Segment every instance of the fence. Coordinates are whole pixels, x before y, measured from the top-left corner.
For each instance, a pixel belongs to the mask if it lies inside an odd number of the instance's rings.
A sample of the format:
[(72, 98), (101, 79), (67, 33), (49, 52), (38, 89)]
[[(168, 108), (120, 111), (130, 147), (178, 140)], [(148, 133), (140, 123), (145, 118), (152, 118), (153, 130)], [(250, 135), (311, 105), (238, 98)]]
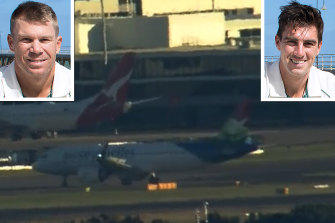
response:
[[(314, 63), (315, 64), (313, 65), (319, 69), (324, 70), (331, 71), (335, 70), (335, 64), (333, 64), (335, 61), (335, 54), (319, 54), (315, 59)], [(279, 56), (265, 56), (265, 62), (271, 62), (275, 61), (279, 59)]]
[[(60, 54), (59, 53), (56, 57), (56, 61), (62, 65), (68, 67), (70, 70), (71, 63), (71, 59), (70, 55)], [(14, 59), (14, 54), (10, 53), (8, 54), (0, 54), (0, 66), (4, 66), (10, 64)]]

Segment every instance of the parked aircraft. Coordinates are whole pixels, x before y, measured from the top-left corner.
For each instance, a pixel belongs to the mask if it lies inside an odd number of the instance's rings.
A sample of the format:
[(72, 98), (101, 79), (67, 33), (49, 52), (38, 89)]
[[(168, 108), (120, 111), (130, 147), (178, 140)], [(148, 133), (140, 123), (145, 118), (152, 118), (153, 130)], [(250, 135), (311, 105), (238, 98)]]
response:
[(222, 131), (217, 137), (168, 141), (138, 142), (121, 142), (107, 143), (103, 146), (95, 144), (91, 145), (88, 144), (78, 145), (61, 146), (50, 149), (40, 156), (33, 165), (33, 169), (39, 172), (63, 176), (63, 186), (67, 186), (67, 176), (72, 175), (77, 175), (84, 183), (88, 184), (105, 180), (111, 175), (116, 175), (121, 181), (123, 185), (131, 184), (131, 181), (145, 179), (147, 176), (150, 183), (156, 183), (159, 181), (157, 176), (165, 172), (176, 172), (180, 170), (184, 170), (202, 168), (209, 164), (219, 163), (242, 156), (256, 150), (258, 146), (256, 141), (249, 136), (244, 126), (245, 118), (239, 120), (233, 118), (228, 120)]
[(132, 52), (124, 55), (120, 63), (115, 69), (111, 71), (109, 78), (101, 91), (96, 95), (83, 100), (74, 102), (56, 103), (50, 102), (7, 105), (0, 105), (0, 121), (2, 132), (6, 133), (10, 132), (11, 139), (15, 141), (21, 139), (23, 135), (29, 134), (34, 139), (40, 138), (45, 133), (53, 134), (61, 130), (73, 130), (106, 120), (114, 120), (123, 113), (129, 110), (132, 105), (152, 100), (150, 99), (134, 102), (127, 101), (127, 94), (129, 82), (133, 68), (135, 55)]

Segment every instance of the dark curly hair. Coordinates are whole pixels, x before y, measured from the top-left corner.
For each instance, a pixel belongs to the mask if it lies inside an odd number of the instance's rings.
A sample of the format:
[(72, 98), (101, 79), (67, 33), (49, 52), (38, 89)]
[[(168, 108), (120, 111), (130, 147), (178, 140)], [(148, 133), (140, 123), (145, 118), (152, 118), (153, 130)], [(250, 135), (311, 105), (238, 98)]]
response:
[(302, 27), (315, 26), (318, 32), (318, 40), (319, 44), (322, 40), (322, 37), (323, 33), (324, 23), (321, 16), (321, 12), (319, 10), (308, 5), (304, 5), (299, 3), (295, 1), (291, 1), (289, 5), (283, 6), (280, 7), (281, 11), (281, 13), (278, 18), (279, 27), (277, 33), (278, 37), (279, 35), (280, 41), (282, 38), (282, 34), (287, 26), (291, 26), (294, 28), (298, 27)]

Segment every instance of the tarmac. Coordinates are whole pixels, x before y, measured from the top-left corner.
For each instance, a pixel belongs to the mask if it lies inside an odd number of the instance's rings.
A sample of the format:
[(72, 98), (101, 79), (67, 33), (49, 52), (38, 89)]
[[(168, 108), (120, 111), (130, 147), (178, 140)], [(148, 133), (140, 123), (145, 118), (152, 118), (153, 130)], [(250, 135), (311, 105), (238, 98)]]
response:
[[(178, 181), (178, 188), (185, 190), (198, 188), (201, 192), (201, 188), (224, 188), (232, 187), (238, 181), (241, 187), (269, 185), (278, 185), (278, 189), (285, 185), (304, 185), (311, 188), (317, 184), (335, 186), (335, 174), (317, 176), (318, 173), (328, 173), (335, 170), (335, 152), (314, 159), (310, 158), (292, 159), (273, 162), (269, 161), (264, 162), (250, 161), (251, 157), (241, 161), (237, 160), (210, 167), (205, 169), (173, 173), (162, 176), (164, 179)], [(176, 200), (165, 199), (161, 201), (154, 201), (139, 203), (96, 205), (65, 207), (58, 206), (45, 208), (1, 209), (0, 216), (8, 222), (31, 222), (32, 218), (36, 222), (43, 222), (46, 218), (50, 222), (52, 216), (56, 222), (81, 217), (87, 217), (101, 213), (145, 214), (152, 213), (166, 215), (185, 211), (190, 214), (205, 201), (196, 197), (194, 199)], [(250, 196), (227, 197), (219, 195), (215, 198), (205, 199), (210, 203), (210, 207), (223, 213), (236, 213), (265, 211), (270, 212), (281, 210), (288, 210), (299, 204), (316, 203), (335, 203), (335, 194), (333, 190), (326, 189), (312, 194), (304, 194), (294, 193), (287, 196), (279, 195), (258, 197)], [(0, 174), (0, 202), (2, 196), (18, 196), (31, 193), (49, 194), (48, 193), (63, 195), (84, 190), (76, 177), (69, 177), (70, 188), (60, 188), (61, 181), (60, 177), (41, 174), (32, 171), (26, 173)], [(332, 133), (335, 132), (332, 127), (303, 127), (305, 128), (277, 129), (270, 129), (253, 131), (252, 134), (259, 136), (263, 139), (265, 153), (280, 147), (286, 149), (282, 152), (290, 156), (290, 152), (298, 145), (323, 144), (327, 142), (335, 145), (335, 138)], [(5, 142), (3, 138), (4, 145), (19, 150), (22, 146), (33, 147), (48, 145), (56, 145), (65, 143), (73, 143), (77, 141), (94, 142), (106, 140), (114, 141), (137, 140), (152, 140), (160, 138), (191, 137), (201, 137), (212, 136), (217, 133), (209, 131), (202, 132), (184, 133), (180, 132), (159, 134), (147, 133), (123, 135), (85, 136), (72, 135), (68, 136), (61, 136), (57, 139), (43, 139), (39, 141)], [(111, 178), (104, 183), (96, 187), (95, 190), (108, 191), (118, 191), (145, 190), (145, 182), (139, 182), (129, 187), (121, 186), (118, 180)], [(203, 198), (207, 198), (204, 193)]]

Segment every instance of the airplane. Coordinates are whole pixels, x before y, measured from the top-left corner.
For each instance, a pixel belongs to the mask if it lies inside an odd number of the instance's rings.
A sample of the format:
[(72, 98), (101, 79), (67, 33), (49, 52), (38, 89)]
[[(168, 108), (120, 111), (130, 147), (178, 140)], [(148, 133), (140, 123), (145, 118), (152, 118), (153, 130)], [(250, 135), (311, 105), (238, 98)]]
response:
[(90, 184), (105, 181), (109, 176), (114, 175), (120, 179), (122, 185), (129, 185), (134, 181), (141, 180), (147, 177), (149, 183), (159, 183), (159, 178), (157, 173), (161, 174), (167, 172), (176, 172), (180, 170), (192, 170), (205, 167), (210, 164), (215, 164), (240, 157), (258, 149), (258, 141), (249, 136), (244, 125), (246, 121), (245, 117), (239, 120), (235, 118), (230, 118), (224, 126), (222, 132), (215, 137), (181, 140), (142, 142), (113, 142), (102, 145), (96, 144), (82, 144), (58, 146), (50, 149), (41, 154), (32, 165), (35, 171), (43, 173), (63, 176), (62, 186), (68, 186), (67, 179), (68, 175), (75, 175), (85, 184)]
[(126, 53), (116, 68), (112, 70), (106, 83), (102, 90), (95, 95), (86, 99), (74, 102), (65, 102), (61, 103), (47, 102), (36, 104), (32, 104), (0, 105), (0, 121), (2, 132), (5, 133), (11, 132), (10, 138), (14, 141), (19, 140), (27, 133), (30, 134), (32, 139), (40, 139), (45, 132), (52, 136), (57, 134), (57, 131), (66, 130), (74, 130), (80, 128), (84, 128), (104, 120), (113, 120), (117, 118), (122, 114), (128, 111), (133, 105), (155, 100), (157, 98), (146, 99), (133, 102), (127, 101), (127, 93), (130, 79), (135, 59), (135, 53)]

